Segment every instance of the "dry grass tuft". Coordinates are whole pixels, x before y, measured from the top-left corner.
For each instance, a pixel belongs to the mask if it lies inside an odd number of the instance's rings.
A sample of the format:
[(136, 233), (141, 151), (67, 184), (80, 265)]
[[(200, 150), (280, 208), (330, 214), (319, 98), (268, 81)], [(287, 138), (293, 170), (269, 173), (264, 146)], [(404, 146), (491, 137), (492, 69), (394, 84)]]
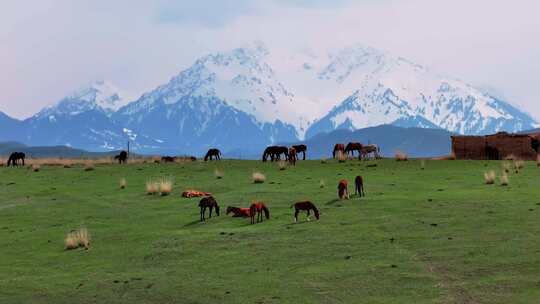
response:
[(516, 173), (520, 173), (518, 172), (524, 168), (524, 162), (523, 160), (515, 159), (513, 162), (513, 166)]
[(214, 171), (214, 176), (218, 179), (222, 179), (224, 176), (224, 171), (216, 168)]
[(396, 161), (408, 161), (408, 155), (406, 153), (399, 151), (398, 150), (395, 154), (395, 157)]
[(159, 192), (162, 196), (166, 196), (172, 193), (173, 186), (173, 182), (171, 179), (167, 178), (163, 179), (159, 182)]
[(92, 171), (96, 168), (95, 167), (94, 163), (90, 162), (85, 162), (84, 167), (84, 171)]
[(325, 181), (322, 179), (321, 179), (319, 184), (320, 188), (325, 188)]
[(502, 169), (505, 173), (509, 173), (511, 168), (511, 164), (509, 162), (505, 161), (501, 163)]
[(278, 165), (279, 170), (284, 171), (282, 170), (286, 170), (287, 166), (287, 165), (286, 161), (282, 160), (280, 160), (277, 165)]
[(120, 189), (125, 189), (127, 185), (127, 182), (125, 178), (121, 178), (119, 182)]
[(345, 154), (341, 151), (338, 151), (338, 161), (341, 163), (345, 162), (347, 158)]
[(260, 172), (255, 172), (253, 173), (252, 174), (252, 179), (253, 183), (257, 183), (256, 184), (260, 183), (264, 183), (266, 179), (265, 175)]
[(500, 185), (503, 186), (508, 186), (509, 184), (509, 178), (507, 173), (505, 172), (504, 171), (500, 177)]
[(86, 228), (82, 228), (78, 230), (74, 230), (67, 234), (64, 240), (65, 244), (65, 249), (67, 250), (71, 250), (79, 248), (84, 248), (88, 250), (90, 246), (90, 239), (91, 241), (90, 235), (87, 230)]
[(321, 164), (326, 164), (327, 162), (327, 158), (326, 157), (322, 157), (321, 160)]
[(491, 170), (491, 171), (484, 173), (484, 179), (486, 184), (490, 185), (495, 183), (496, 175), (495, 171)]
[(146, 193), (149, 195), (153, 195), (158, 193), (159, 191), (159, 183), (158, 183), (154, 181), (147, 181), (146, 186)]
[(33, 172), (39, 172), (41, 167), (39, 164), (32, 164), (31, 169)]
[(420, 163), (421, 170), (425, 170), (425, 166), (426, 164), (425, 160), (422, 159)]

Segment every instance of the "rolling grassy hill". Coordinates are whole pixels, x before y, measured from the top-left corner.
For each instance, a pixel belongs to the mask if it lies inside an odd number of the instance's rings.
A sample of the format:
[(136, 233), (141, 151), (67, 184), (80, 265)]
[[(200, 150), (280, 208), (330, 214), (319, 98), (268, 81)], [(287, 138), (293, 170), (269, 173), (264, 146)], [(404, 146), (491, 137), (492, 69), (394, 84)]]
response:
[[(494, 161), (425, 161), (425, 170), (420, 170), (420, 161), (401, 162), (383, 160), (375, 162), (338, 162), (302, 161), (295, 167), (280, 172), (275, 164), (252, 161), (224, 161), (217, 163), (190, 162), (165, 165), (146, 164), (97, 166), (94, 171), (85, 172), (82, 168), (42, 167), (38, 173), (22, 168), (0, 168), (0, 241), (0, 303), (368, 303), (535, 303), (540, 297), (540, 232), (539, 211), (540, 170), (531, 162), (518, 174), (510, 173), (510, 186), (484, 185), (483, 174), (486, 170), (500, 171), (501, 163)], [(199, 224), (198, 199), (182, 199), (179, 194), (189, 187), (212, 192), (222, 207), (222, 215)], [(233, 218), (224, 214), (226, 205), (248, 206), (252, 200), (264, 200), (270, 208), (271, 219), (255, 225), (249, 225), (249, 219)], [(364, 175), (367, 198), (340, 201), (336, 199), (336, 183), (341, 178), (352, 180), (358, 174)], [(293, 223), (292, 202), (311, 199), (322, 210), (319, 221)], [(90, 250), (64, 251), (63, 239), (68, 231), (86, 226), (92, 237)], [(174, 179), (173, 195), (163, 197), (145, 195), (145, 182), (165, 177)], [(267, 176), (265, 184), (252, 184), (250, 176), (256, 169)], [(226, 174), (221, 180), (214, 177), (216, 167)], [(127, 178), (127, 189), (119, 189), (118, 180)]]

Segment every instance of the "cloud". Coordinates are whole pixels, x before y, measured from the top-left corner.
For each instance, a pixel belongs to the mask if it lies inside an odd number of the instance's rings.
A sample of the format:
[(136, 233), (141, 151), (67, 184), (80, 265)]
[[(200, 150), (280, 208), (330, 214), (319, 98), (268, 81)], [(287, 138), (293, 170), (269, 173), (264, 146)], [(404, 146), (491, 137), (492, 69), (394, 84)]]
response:
[(540, 40), (536, 39), (540, 28), (540, 19), (535, 16), (540, 4), (532, 0), (505, 1), (501, 0), (458, 0), (450, 1), (428, 0), (378, 0), (348, 1), (298, 0), (178, 1), (166, 0), (146, 1), (140, 0), (92, 1), (43, 0), (8, 2), (0, 14), (0, 67), (0, 110), (19, 117), (29, 116), (45, 105), (60, 99), (71, 90), (96, 79), (106, 79), (131, 92), (134, 97), (165, 82), (203, 54), (238, 47), (257, 40), (265, 42), (274, 52), (285, 54), (293, 50), (306, 49), (316, 50), (335, 49), (360, 42), (410, 59), (433, 68), (504, 95), (512, 102), (540, 117), (540, 92), (536, 89), (540, 66), (537, 56), (540, 52)]

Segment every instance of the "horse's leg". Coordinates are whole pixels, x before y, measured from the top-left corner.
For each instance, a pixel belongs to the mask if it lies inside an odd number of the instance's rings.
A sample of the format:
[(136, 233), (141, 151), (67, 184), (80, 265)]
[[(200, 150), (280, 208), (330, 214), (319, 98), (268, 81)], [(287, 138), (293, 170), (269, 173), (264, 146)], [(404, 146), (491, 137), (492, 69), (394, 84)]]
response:
[(310, 221), (310, 209), (308, 209), (307, 212), (307, 221)]
[(303, 153), (303, 160), (307, 159), (306, 158), (306, 152), (305, 151), (301, 152)]
[(204, 208), (203, 210), (204, 207), (200, 207), (200, 222), (204, 221), (203, 217), (204, 217), (203, 213), (204, 211), (203, 212)]
[(297, 222), (298, 218), (299, 210), (297, 209), (295, 209), (294, 220), (295, 224)]
[(212, 216), (213, 206), (210, 206), (209, 209), (209, 218), (213, 217)]

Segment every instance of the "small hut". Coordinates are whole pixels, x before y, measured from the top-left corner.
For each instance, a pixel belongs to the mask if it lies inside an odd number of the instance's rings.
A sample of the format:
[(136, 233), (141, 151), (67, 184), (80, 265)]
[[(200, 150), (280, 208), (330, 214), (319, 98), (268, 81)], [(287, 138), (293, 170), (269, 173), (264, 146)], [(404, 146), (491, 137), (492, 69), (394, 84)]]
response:
[(540, 138), (540, 133), (532, 134), (511, 134), (504, 132), (500, 132), (496, 134), (484, 136), (452, 136), (452, 150), (457, 159), (484, 160), (499, 160), (507, 158), (511, 156), (524, 160), (536, 160), (539, 148)]

